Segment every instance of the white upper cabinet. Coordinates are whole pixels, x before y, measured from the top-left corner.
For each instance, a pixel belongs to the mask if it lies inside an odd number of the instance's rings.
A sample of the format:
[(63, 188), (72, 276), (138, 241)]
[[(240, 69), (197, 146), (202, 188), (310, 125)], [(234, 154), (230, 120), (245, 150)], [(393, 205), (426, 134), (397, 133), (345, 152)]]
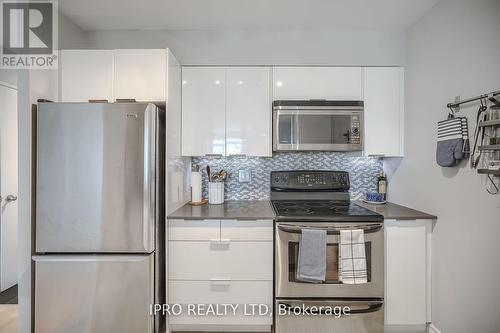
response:
[(111, 102), (113, 99), (113, 52), (110, 50), (60, 50), (60, 102), (87, 102), (92, 99), (103, 99)]
[(271, 105), (270, 82), (270, 68), (266, 67), (233, 67), (226, 70), (226, 155), (268, 156), (272, 156), (271, 141)]
[(114, 99), (135, 99), (138, 101), (165, 101), (166, 51), (166, 49), (122, 49), (118, 50), (114, 50)]
[(273, 82), (273, 100), (303, 100), (316, 99), (339, 100), (361, 100), (363, 95), (362, 90), (363, 86), (362, 81), (362, 71), (361, 67), (274, 67)]
[(219, 67), (184, 67), (182, 70), (182, 154), (185, 156), (201, 156), (214, 154), (221, 155), (225, 155), (225, 98), (226, 82), (225, 78), (226, 74), (225, 68)]
[(227, 156), (236, 155), (259, 156), (271, 156), (271, 106), (270, 79), (271, 71), (269, 67), (183, 67), (182, 78), (182, 151), (184, 156), (194, 156), (217, 155)]
[(404, 68), (400, 67), (366, 67), (364, 70), (364, 90), (365, 138), (364, 142), (366, 155), (403, 156), (404, 104)]

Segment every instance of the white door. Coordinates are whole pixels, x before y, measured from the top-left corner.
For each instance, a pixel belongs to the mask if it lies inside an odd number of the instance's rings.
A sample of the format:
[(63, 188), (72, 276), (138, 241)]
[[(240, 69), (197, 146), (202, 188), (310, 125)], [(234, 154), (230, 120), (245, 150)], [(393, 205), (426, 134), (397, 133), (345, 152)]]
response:
[(365, 135), (365, 155), (403, 156), (404, 101), (404, 69), (401, 67), (366, 67), (364, 71)]
[(91, 99), (95, 100), (102, 99), (113, 102), (113, 54), (111, 50), (62, 50), (60, 54), (60, 74), (61, 72), (60, 89), (61, 93), (60, 98), (60, 102), (86, 102)]
[(182, 156), (225, 155), (225, 150), (225, 82), (226, 70), (222, 67), (184, 67), (182, 70)]
[(17, 112), (17, 90), (11, 87), (5, 86), (0, 83), (0, 103), (1, 107), (0, 112), (0, 194), (1, 198), (0, 205), (0, 291), (4, 291), (17, 283), (17, 234), (18, 212), (17, 202), (18, 184), (17, 161), (18, 157)]
[(114, 99), (135, 99), (138, 101), (157, 101), (155, 102), (165, 101), (166, 52), (166, 49), (122, 49), (113, 51), (114, 71)]
[(227, 156), (236, 155), (259, 156), (272, 156), (271, 139), (271, 107), (270, 84), (270, 67), (231, 67), (226, 70), (227, 87), (226, 91), (226, 152)]

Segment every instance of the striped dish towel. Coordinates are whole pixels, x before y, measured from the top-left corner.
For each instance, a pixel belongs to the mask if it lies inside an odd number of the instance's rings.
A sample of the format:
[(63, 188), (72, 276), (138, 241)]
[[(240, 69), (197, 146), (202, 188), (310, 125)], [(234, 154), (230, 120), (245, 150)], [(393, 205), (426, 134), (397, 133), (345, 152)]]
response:
[(367, 270), (365, 248), (364, 234), (363, 230), (357, 229), (352, 230), (340, 230), (339, 254), (338, 271), (339, 281), (345, 284), (362, 284), (367, 283)]

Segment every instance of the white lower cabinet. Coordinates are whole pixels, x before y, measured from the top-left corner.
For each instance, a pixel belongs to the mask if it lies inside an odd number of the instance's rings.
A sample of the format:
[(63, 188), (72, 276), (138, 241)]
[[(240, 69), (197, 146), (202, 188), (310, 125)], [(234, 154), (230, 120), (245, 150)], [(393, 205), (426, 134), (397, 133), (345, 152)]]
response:
[(194, 241), (185, 242), (181, 241), (169, 241), (169, 258), (170, 264), (169, 279), (188, 280), (193, 279), (200, 280), (221, 279), (244, 280), (261, 280), (272, 279), (273, 251), (272, 242), (256, 242), (204, 241), (200, 242)]
[[(169, 220), (168, 229), (168, 287), (167, 298), (169, 304), (181, 304), (182, 314), (169, 316), (168, 323), (170, 331), (211, 331), (270, 332), (272, 324), (273, 282), (273, 221), (267, 220)], [(263, 315), (254, 314), (260, 304)], [(219, 313), (213, 314), (208, 311), (210, 305)]]
[(384, 224), (385, 232), (385, 312), (385, 323), (388, 327), (388, 332), (392, 332), (389, 328), (394, 327), (400, 331), (402, 326), (425, 329), (426, 323), (431, 322), (430, 309), (430, 267), (432, 220), (410, 220), (406, 221), (386, 220)]
[[(189, 311), (185, 305), (182, 316), (171, 316), (169, 322), (172, 325), (181, 325), (185, 324), (206, 326), (209, 325), (229, 325), (233, 326), (250, 325), (262, 325), (267, 326), (272, 324), (272, 317), (270, 314), (266, 316), (251, 316), (252, 310), (251, 304), (265, 304), (270, 311), (272, 311), (272, 304), (269, 294), (272, 298), (273, 288), (273, 281), (235, 281), (213, 280), (211, 281), (171, 281), (169, 284), (169, 303), (174, 304), (231, 304), (232, 306), (225, 308), (219, 307), (224, 316), (212, 315), (190, 316)], [(191, 307), (198, 312), (201, 310)]]

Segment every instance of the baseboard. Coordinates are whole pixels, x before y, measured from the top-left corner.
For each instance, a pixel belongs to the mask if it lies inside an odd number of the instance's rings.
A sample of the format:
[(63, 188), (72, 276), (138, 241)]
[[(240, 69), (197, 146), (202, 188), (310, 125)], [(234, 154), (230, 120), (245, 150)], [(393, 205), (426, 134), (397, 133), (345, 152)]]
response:
[(441, 333), (441, 332), (434, 324), (430, 323), (428, 326), (428, 333)]

